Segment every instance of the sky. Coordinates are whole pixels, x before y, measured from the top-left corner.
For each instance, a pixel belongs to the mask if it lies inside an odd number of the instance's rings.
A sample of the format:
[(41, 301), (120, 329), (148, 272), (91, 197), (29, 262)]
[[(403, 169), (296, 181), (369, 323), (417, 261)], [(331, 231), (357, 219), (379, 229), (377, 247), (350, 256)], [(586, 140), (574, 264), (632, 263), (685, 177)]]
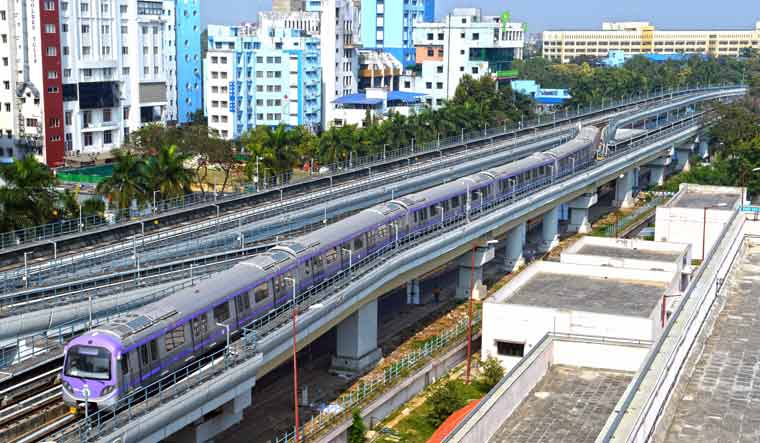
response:
[[(486, 15), (498, 15), (502, 12), (509, 11), (513, 21), (527, 22), (530, 32), (537, 32), (547, 29), (566, 29), (577, 28), (592, 29), (601, 28), (601, 21), (649, 21), (659, 28), (666, 29), (705, 28), (752, 29), (760, 18), (760, 1), (756, 0), (549, 0), (514, 0), (504, 1), (482, 0), (436, 0), (436, 14), (439, 18), (454, 7), (480, 7)], [(235, 24), (245, 21), (253, 21), (258, 11), (271, 9), (271, 0), (201, 0), (201, 11), (204, 24)]]

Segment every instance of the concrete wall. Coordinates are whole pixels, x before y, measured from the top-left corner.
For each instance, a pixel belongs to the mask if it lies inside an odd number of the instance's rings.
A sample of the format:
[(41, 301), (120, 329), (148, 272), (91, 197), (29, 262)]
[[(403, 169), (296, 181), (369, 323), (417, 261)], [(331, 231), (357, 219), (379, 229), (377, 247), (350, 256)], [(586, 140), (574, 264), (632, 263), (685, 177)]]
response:
[(655, 340), (661, 330), (659, 317), (660, 307), (656, 307), (654, 314), (646, 318), (642, 318), (577, 311), (569, 311), (551, 308), (509, 304), (494, 304), (486, 303), (483, 312), (483, 328), (481, 350), (482, 356), (496, 356), (508, 370), (520, 362), (521, 357), (503, 356), (497, 354), (496, 341), (524, 343), (526, 355), (548, 332), (603, 337), (611, 337), (647, 341)]
[(705, 213), (703, 208), (658, 207), (656, 211), (655, 228), (655, 240), (665, 242), (690, 243), (694, 259), (702, 259), (703, 255), (702, 245), (703, 241), (703, 228), (705, 233), (704, 238), (705, 248), (708, 252), (718, 239), (733, 215), (733, 210), (713, 209), (707, 209), (705, 228)]
[[(360, 412), (362, 416), (368, 425), (383, 419), (410, 400), (416, 395), (460, 363), (466, 359), (466, 341), (459, 345), (442, 356), (434, 359), (428, 364), (371, 403)], [(347, 442), (347, 431), (351, 424), (350, 418), (337, 426), (318, 442), (343, 443)]]

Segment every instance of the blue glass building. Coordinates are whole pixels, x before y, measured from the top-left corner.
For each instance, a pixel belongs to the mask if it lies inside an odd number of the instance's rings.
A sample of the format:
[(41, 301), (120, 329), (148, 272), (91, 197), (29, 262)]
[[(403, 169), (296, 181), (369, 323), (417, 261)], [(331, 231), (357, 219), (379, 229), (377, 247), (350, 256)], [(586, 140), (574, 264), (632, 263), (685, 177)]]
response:
[(182, 124), (189, 122), (192, 115), (195, 111), (203, 108), (203, 101), (202, 97), (203, 89), (202, 78), (200, 12), (200, 0), (176, 0), (176, 30), (177, 66), (176, 78), (178, 122)]
[[(221, 111), (231, 119), (231, 137), (236, 138), (259, 125), (276, 126), (282, 124), (290, 126), (302, 125), (316, 131), (321, 121), (321, 72), (319, 39), (295, 29), (279, 29), (261, 30), (261, 35), (241, 33), (239, 27), (209, 26), (207, 63), (212, 74), (215, 61), (231, 56), (231, 65), (228, 77), (229, 83), (229, 109)], [(207, 92), (213, 104), (215, 100), (215, 79), (208, 82), (212, 90)], [(220, 112), (207, 108), (207, 113), (213, 114), (209, 126), (216, 129), (214, 116)], [(220, 133), (226, 127), (220, 119)], [(231, 44), (234, 50), (216, 49), (227, 47)]]
[(392, 54), (405, 66), (415, 65), (416, 61), (413, 37), (414, 23), (424, 21), (430, 22), (434, 20), (435, 6), (435, 0), (361, 0), (361, 37), (363, 47), (369, 49), (381, 49)]

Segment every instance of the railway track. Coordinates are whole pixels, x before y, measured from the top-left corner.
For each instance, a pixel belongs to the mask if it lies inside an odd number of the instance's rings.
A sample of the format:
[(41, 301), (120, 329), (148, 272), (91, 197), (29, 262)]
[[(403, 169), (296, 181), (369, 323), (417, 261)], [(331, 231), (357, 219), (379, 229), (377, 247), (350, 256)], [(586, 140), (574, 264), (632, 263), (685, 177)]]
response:
[(69, 413), (68, 408), (64, 405), (60, 388), (59, 374), (62, 367), (58, 366), (22, 380), (15, 381), (11, 380), (6, 383), (11, 385), (0, 390), (0, 443), (17, 443), (36, 442), (61, 429), (75, 420), (76, 416)]

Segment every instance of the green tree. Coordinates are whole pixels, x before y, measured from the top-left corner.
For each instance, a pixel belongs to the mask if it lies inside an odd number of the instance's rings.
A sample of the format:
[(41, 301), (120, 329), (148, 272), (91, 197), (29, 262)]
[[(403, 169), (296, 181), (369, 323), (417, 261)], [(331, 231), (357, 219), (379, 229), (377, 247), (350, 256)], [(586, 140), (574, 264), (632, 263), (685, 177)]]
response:
[(494, 357), (490, 357), (481, 363), (481, 367), (483, 372), (479, 380), (479, 382), (483, 388), (484, 391), (490, 391), (504, 377), (505, 373), (504, 369), (499, 360)]
[(348, 431), (348, 443), (365, 443), (366, 426), (358, 410), (352, 410), (352, 423)]
[(178, 198), (183, 196), (190, 191), (190, 186), (192, 182), (192, 173), (185, 165), (190, 155), (180, 152), (176, 145), (160, 147), (155, 156), (151, 156), (140, 168), (140, 173), (143, 177), (145, 184), (144, 190), (152, 194), (154, 191), (159, 191), (162, 199)]
[(466, 399), (462, 387), (462, 382), (458, 380), (450, 380), (442, 385), (437, 387), (430, 396), (427, 401), (430, 408), (430, 415), (427, 417), (432, 427), (439, 427), (452, 413), (466, 405)]
[(56, 180), (51, 170), (30, 155), (11, 164), (0, 167), (0, 230), (7, 231), (29, 226), (44, 224), (58, 217), (58, 211), (56, 206), (58, 197), (54, 187)]
[(99, 183), (96, 189), (99, 194), (105, 197), (111, 202), (115, 202), (119, 209), (126, 209), (131, 207), (133, 201), (137, 201), (138, 205), (144, 203), (147, 199), (144, 175), (143, 174), (143, 162), (135, 154), (128, 150), (114, 150), (114, 166), (112, 175)]

